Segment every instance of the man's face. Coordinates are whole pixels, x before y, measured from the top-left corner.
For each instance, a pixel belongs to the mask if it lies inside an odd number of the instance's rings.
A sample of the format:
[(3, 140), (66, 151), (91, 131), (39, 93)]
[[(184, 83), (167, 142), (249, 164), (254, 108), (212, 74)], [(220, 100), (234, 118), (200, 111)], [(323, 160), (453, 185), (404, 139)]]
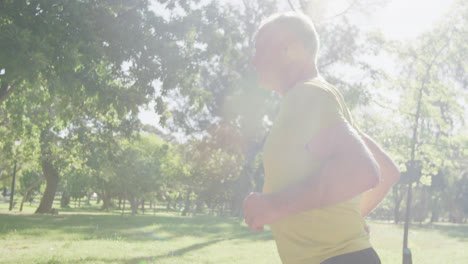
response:
[(259, 86), (265, 89), (274, 90), (278, 90), (282, 83), (282, 75), (283, 63), (282, 59), (285, 47), (284, 42), (279, 40), (279, 35), (277, 30), (273, 28), (262, 29), (257, 36), (255, 43), (255, 51), (251, 61), (251, 65), (257, 72)]

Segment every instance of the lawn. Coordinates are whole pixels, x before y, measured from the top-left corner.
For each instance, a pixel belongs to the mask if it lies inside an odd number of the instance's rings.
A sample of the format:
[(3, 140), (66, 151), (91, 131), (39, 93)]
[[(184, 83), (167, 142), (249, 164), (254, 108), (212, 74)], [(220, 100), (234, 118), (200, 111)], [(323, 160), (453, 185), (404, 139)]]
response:
[[(249, 232), (244, 223), (234, 218), (224, 218), (204, 215), (193, 217), (182, 217), (173, 211), (168, 213), (160, 211), (146, 215), (129, 216), (115, 213), (100, 213), (96, 210), (80, 209), (80, 213), (71, 209), (58, 215), (31, 215), (29, 210), (22, 214), (17, 213), (7, 214), (2, 204), (0, 214), (0, 263), (170, 263), (267, 263), (271, 264), (280, 263), (272, 236), (269, 230), (257, 233)], [(466, 264), (468, 259), (468, 226), (445, 225), (441, 224), (420, 226), (416, 224), (412, 228), (410, 234), (410, 247), (413, 253), (414, 264)], [(384, 264), (401, 263), (402, 227), (399, 225), (371, 222), (372, 241)]]

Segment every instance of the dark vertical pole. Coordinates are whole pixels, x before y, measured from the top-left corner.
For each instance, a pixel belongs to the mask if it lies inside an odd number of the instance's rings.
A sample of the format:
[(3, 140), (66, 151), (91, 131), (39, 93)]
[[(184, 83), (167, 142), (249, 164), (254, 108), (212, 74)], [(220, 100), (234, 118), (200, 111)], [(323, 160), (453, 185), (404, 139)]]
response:
[(12, 184), (11, 188), (10, 201), (9, 210), (10, 212), (13, 208), (14, 197), (15, 189), (16, 173), (17, 165), (17, 161), (15, 160), (13, 176)]
[(408, 247), (408, 235), (410, 216), (410, 210), (412, 195), (412, 183), (409, 183), (408, 189), (407, 200), (407, 204), (405, 221), (404, 230), (403, 253), (403, 264), (412, 264), (412, 257), (410, 249)]
[[(430, 76), (430, 71), (436, 60), (443, 50), (448, 46), (449, 42), (446, 42), (434, 56), (431, 61), (427, 68), (425, 77), (422, 80), (421, 86), (419, 92), (418, 103), (416, 115), (415, 120), (415, 124), (413, 132), (413, 136), (411, 154), (411, 165), (415, 166), (414, 158), (415, 156), (415, 149), (417, 138), (417, 132), (420, 114), (423, 92), (425, 84), (428, 80)], [(407, 247), (408, 245), (408, 232), (410, 217), (410, 211), (412, 191), (412, 182), (410, 181), (408, 189), (408, 194), (407, 207), (405, 221), (404, 239), (403, 244), (403, 264), (412, 264), (411, 250)]]
[[(403, 264), (412, 264), (412, 258), (410, 249), (408, 247), (408, 237), (410, 217), (410, 213), (412, 197), (412, 183), (411, 178), (408, 186), (407, 203), (406, 208), (406, 212), (404, 229), (403, 252)], [(413, 134), (411, 152), (411, 163), (410, 161), (411, 166), (415, 166), (415, 150), (417, 138), (418, 125), (419, 121), (421, 105), (422, 101), (422, 95), (424, 84), (420, 88), (418, 98), (418, 102), (416, 115), (415, 120), (415, 125), (413, 130)], [(407, 175), (410, 176), (412, 175)]]

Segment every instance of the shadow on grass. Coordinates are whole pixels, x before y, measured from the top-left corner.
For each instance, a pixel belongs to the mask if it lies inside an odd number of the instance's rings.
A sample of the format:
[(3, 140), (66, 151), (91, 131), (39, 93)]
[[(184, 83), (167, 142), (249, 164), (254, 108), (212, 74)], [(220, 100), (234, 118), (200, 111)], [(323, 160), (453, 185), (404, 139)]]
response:
[(160, 254), (162, 255), (143, 257), (133, 258), (125, 261), (125, 263), (129, 264), (146, 263), (147, 261), (152, 262), (163, 259), (171, 257), (174, 257), (181, 256), (189, 252), (193, 251), (198, 250), (216, 243), (224, 241), (224, 239), (216, 239), (218, 240), (213, 240), (188, 246), (174, 251), (169, 254)]
[(185, 217), (166, 215), (157, 216), (141, 215), (133, 216), (107, 215), (91, 215), (87, 214), (75, 215), (0, 215), (0, 237), (13, 231), (22, 236), (28, 237), (47, 237), (51, 234), (49, 239), (54, 239), (54, 236), (69, 236), (74, 235), (77, 239), (89, 240), (93, 239), (139, 241), (170, 240), (179, 237), (189, 236), (210, 239), (219, 239), (219, 235), (229, 238), (233, 234), (247, 239), (256, 240), (267, 240), (272, 239), (271, 232), (252, 233), (245, 226), (241, 226), (237, 218), (224, 218), (209, 216)]
[(21, 236), (26, 238), (35, 237), (45, 241), (61, 240), (64, 236), (73, 239), (77, 238), (83, 240), (120, 240), (134, 242), (140, 242), (160, 240), (167, 241), (184, 237), (195, 237), (203, 241), (177, 248), (177, 242), (173, 242), (174, 247), (172, 251), (159, 252), (158, 254), (141, 257), (127, 258), (113, 258), (88, 257), (74, 260), (73, 263), (91, 263), (95, 262), (110, 263), (156, 263), (174, 257), (179, 257), (215, 244), (237, 239), (239, 243), (262, 240), (273, 240), (271, 232), (250, 232), (246, 226), (240, 224), (239, 220), (234, 218), (223, 218), (203, 215), (195, 217), (182, 217), (174, 215), (146, 216), (139, 215), (135, 216), (105, 215), (0, 215), (0, 236), (10, 235), (15, 236)]
[(169, 253), (161, 254), (153, 256), (139, 257), (127, 259), (121, 259), (123, 258), (115, 259), (109, 259), (87, 258), (77, 263), (86, 263), (99, 261), (102, 262), (115, 263), (138, 264), (154, 263), (155, 262), (169, 258), (175, 257), (179, 257), (191, 252), (198, 250), (220, 242), (237, 239), (249, 239), (253, 237), (268, 240), (273, 239), (270, 232), (264, 232), (256, 233), (250, 232), (246, 234), (239, 234), (235, 236), (226, 238), (221, 238), (215, 239), (205, 242), (195, 244), (172, 251)]
[(217, 239), (213, 240), (188, 246), (171, 252), (171, 253), (162, 254), (153, 256), (141, 257), (132, 258), (128, 259), (122, 258), (116, 258), (112, 259), (104, 258), (97, 258), (89, 257), (79, 260), (73, 263), (91, 263), (95, 262), (114, 263), (138, 264), (145, 264), (149, 262), (151, 263), (155, 261), (167, 258), (181, 256), (189, 252), (193, 251), (198, 250), (216, 243), (224, 241), (226, 239)]

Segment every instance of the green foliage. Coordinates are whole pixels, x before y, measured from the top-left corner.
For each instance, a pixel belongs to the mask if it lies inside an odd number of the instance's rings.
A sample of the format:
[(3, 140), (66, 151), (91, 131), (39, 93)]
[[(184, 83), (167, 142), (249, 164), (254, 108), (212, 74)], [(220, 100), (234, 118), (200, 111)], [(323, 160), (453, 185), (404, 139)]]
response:
[(91, 182), (88, 175), (82, 170), (78, 169), (73, 169), (70, 173), (62, 178), (62, 181), (66, 182), (65, 183), (65, 191), (67, 191), (71, 198), (81, 198), (87, 195), (89, 191)]
[[(21, 176), (19, 181), (20, 183), (20, 187), (19, 192), (22, 193), (29, 189), (30, 194), (33, 193), (38, 192), (40, 189), (41, 185), (36, 183), (41, 180), (40, 176), (35, 172), (29, 169), (28, 170), (24, 170), (21, 172)], [(30, 189), (33, 185), (37, 186), (31, 189)]]
[[(466, 3), (460, 1), (456, 3), (451, 15), (440, 21), (434, 29), (421, 35), (417, 42), (401, 43), (387, 43), (385, 47), (398, 56), (395, 60), (402, 69), (392, 74), (396, 76), (389, 86), (393, 86), (393, 93), (399, 96), (399, 101), (387, 100), (388, 104), (377, 117), (374, 113), (365, 115), (364, 128), (379, 141), (399, 165), (402, 172), (401, 185), (396, 186), (397, 191), (389, 199), (396, 199), (392, 205), (398, 207), (406, 190), (406, 184), (410, 182), (407, 164), (412, 159), (418, 160), (422, 163), (421, 177), (416, 179), (414, 199), (415, 200), (413, 216), (422, 222), (432, 211), (432, 221), (437, 221), (442, 214), (451, 219), (460, 208), (453, 193), (463, 193), (459, 191), (455, 192), (452, 188), (466, 169), (468, 157), (466, 151), (462, 150), (466, 140), (466, 108), (464, 107), (468, 94), (463, 88), (466, 81), (466, 74), (460, 74), (460, 70), (466, 69), (466, 53), (466, 16), (462, 15), (468, 7)], [(419, 118), (416, 119), (419, 97), (421, 100)], [(384, 117), (385, 108), (393, 110)], [(460, 216), (457, 221), (463, 221), (464, 216)], [(415, 150), (413, 156), (412, 151), (413, 145)], [(412, 136), (416, 128), (415, 138)]]
[[(9, 143), (18, 138), (35, 138), (40, 140), (35, 150), (41, 153), (40, 164), (51, 169), (43, 172), (49, 186), (56, 186), (57, 175), (75, 168), (79, 169), (86, 160), (85, 156), (77, 155), (88, 137), (110, 137), (118, 134), (130, 137), (139, 127), (138, 114), (139, 106), (150, 101), (154, 98), (158, 106), (159, 114), (163, 114), (161, 95), (156, 94), (152, 83), (157, 80), (169, 85), (166, 90), (174, 88), (176, 84), (172, 67), (162, 67), (161, 62), (167, 61), (167, 56), (176, 59), (179, 47), (175, 46), (172, 53), (166, 53), (168, 48), (174, 40), (167, 30), (167, 22), (149, 9), (149, 4), (146, 0), (127, 2), (97, 1), (59, 1), (37, 1), (2, 1), (0, 10), (0, 61), (5, 64), (0, 65), (1, 96), (2, 122), (9, 127)], [(48, 197), (53, 197), (54, 190), (50, 189)], [(78, 160), (73, 159), (80, 156)]]
[(157, 137), (153, 135), (140, 135), (139, 140), (128, 142), (123, 142), (122, 147), (115, 158), (115, 162), (113, 165), (115, 171), (115, 175), (122, 191), (125, 197), (134, 197), (143, 198), (145, 194), (154, 192), (161, 183), (161, 165), (169, 147)]

